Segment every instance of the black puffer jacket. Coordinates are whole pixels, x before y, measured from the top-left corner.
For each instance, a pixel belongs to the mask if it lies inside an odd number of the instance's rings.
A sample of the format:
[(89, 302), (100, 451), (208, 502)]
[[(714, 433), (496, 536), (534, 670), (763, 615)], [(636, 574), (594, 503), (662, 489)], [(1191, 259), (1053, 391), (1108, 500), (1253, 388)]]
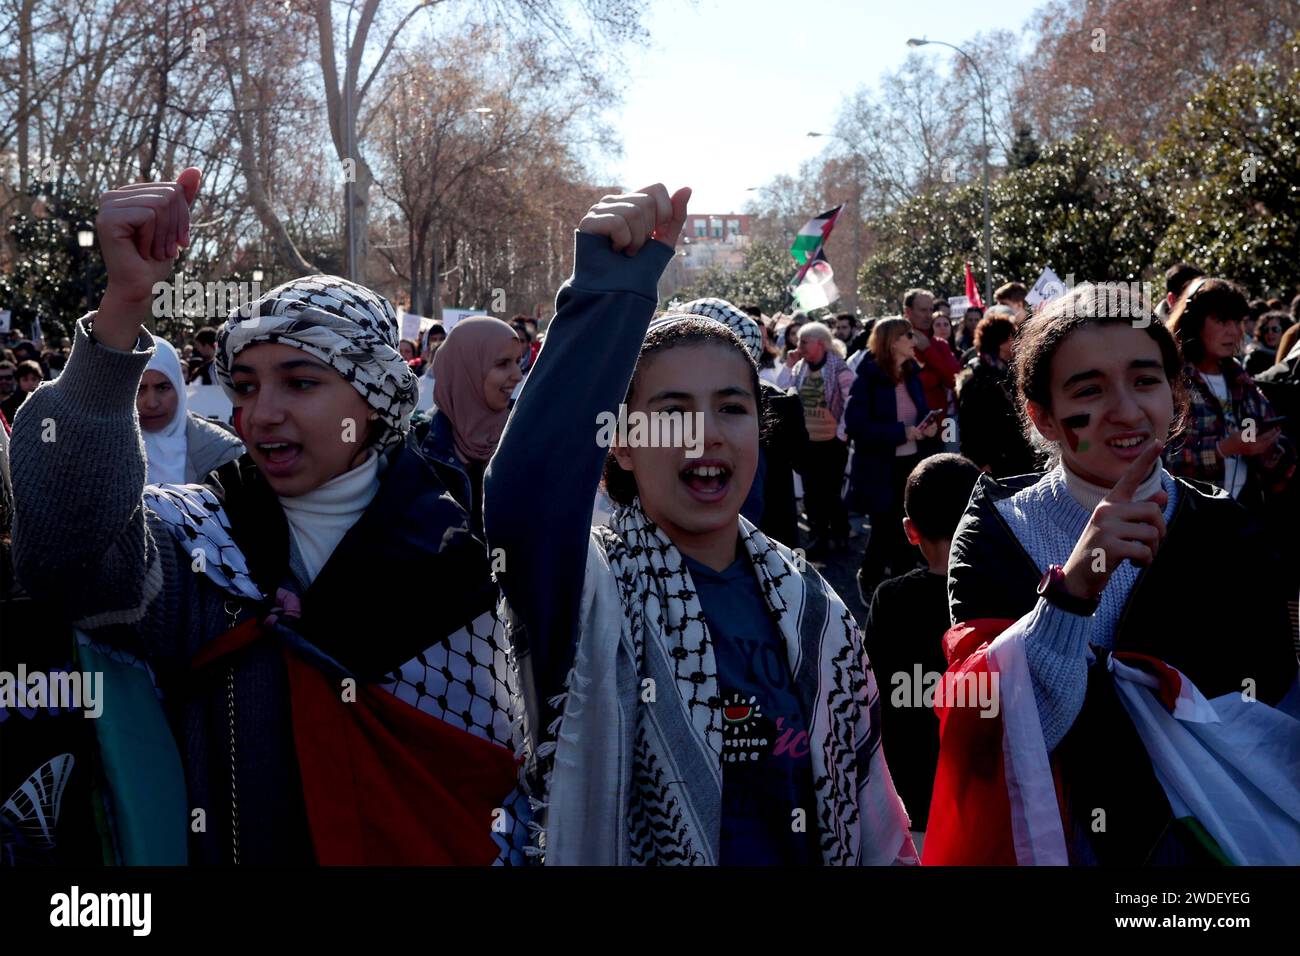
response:
[[(1293, 598), (1300, 585), (1300, 478), (1293, 477), (1284, 492), (1274, 498), (1266, 510), (1274, 535)], [(1256, 385), (1278, 414), (1287, 418), (1282, 433), (1300, 448), (1300, 355), (1294, 348), (1285, 360), (1253, 377)]]
[(804, 425), (802, 404), (797, 394), (762, 381), (762, 390), (769, 416), (769, 423), (761, 439), (761, 448), (765, 459), (762, 491), (763, 499), (762, 516), (758, 524), (765, 534), (793, 548), (799, 543), (794, 488), (794, 469), (803, 461), (808, 439)]
[[(1246, 510), (1214, 486), (1177, 479), (1178, 498), (1166, 537), (1152, 565), (1138, 576), (1118, 625), (1112, 650), (1149, 654), (1179, 669), (1209, 698), (1254, 686), (1257, 699), (1275, 705), (1295, 680), (1297, 665), (1285, 605), (1285, 593), (1277, 583), (1275, 560)], [(1075, 823), (1070, 844), (1074, 861), (1132, 865), (1153, 862), (1190, 862), (1162, 839), (1173, 816), (1144, 749), (1114, 691), (1105, 664), (1107, 652), (1095, 647), (1099, 660), (1089, 671), (1086, 697), (1080, 714), (1054, 753), (1063, 775), (1070, 817)], [(997, 502), (1038, 481), (1038, 475), (998, 481), (983, 475), (976, 486), (953, 540), (949, 569), (949, 605), (953, 622), (990, 618), (1018, 619), (1034, 608), (1041, 572), (995, 507)], [(1106, 810), (1106, 831), (1093, 833), (1089, 825), (1097, 808)]]
[(1025, 437), (1009, 389), (1007, 371), (977, 358), (968, 368), (959, 383), (958, 398), (958, 420), (961, 453), (982, 468), (988, 467), (994, 478), (1028, 474), (1039, 470), (1035, 454)]

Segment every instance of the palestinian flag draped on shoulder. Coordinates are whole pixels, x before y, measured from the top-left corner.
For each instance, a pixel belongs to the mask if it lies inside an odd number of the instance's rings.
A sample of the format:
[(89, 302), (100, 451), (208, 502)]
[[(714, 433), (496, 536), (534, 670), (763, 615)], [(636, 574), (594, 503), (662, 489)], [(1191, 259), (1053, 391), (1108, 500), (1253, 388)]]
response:
[[(1041, 732), (1025, 651), (1024, 620), (982, 619), (957, 624), (943, 637), (949, 668), (935, 702), (942, 740), (922, 858), (923, 865), (1063, 865), (1069, 862), (1056, 773)], [(1296, 686), (1276, 708), (1234, 692), (1207, 700), (1185, 675), (1166, 663), (1141, 654), (1110, 653), (1105, 664), (1119, 698), (1148, 755), (1175, 819), (1199, 834), (1220, 862), (1239, 865), (1300, 865), (1300, 725)], [(982, 695), (961, 692), (968, 685), (991, 686), (997, 702), (992, 708)]]

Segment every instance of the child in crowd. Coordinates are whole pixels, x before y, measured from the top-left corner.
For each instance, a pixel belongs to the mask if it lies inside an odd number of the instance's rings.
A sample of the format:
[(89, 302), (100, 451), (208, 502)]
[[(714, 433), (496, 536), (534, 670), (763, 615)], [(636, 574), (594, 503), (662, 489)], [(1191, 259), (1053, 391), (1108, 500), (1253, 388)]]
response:
[(939, 726), (932, 706), (918, 706), (922, 690), (948, 668), (942, 639), (950, 624), (947, 607), (948, 554), (953, 536), (980, 471), (971, 461), (957, 454), (945, 453), (923, 459), (907, 480), (902, 524), (908, 541), (920, 551), (927, 565), (882, 582), (875, 591), (864, 626), (864, 641), (882, 691), (882, 732), (896, 785), (910, 817), (914, 840), (921, 849), (939, 750)]

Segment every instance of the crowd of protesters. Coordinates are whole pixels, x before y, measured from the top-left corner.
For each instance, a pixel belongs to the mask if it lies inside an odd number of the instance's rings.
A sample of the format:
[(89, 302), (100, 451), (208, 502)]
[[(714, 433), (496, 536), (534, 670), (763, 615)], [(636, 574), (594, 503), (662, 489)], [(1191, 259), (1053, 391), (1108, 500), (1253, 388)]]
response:
[[(322, 274), (289, 281), (177, 347), (143, 330), (151, 288), (188, 241), (188, 211), (201, 182), (192, 168), (176, 181), (106, 193), (97, 226), (110, 280), (103, 301), (54, 352), (20, 340), (0, 359), (1, 597), (76, 659), (113, 672), (120, 705), (102, 719), (70, 792), (106, 802), (108, 813), (71, 812), (39, 840), (5, 816), (3, 862), (609, 864), (1300, 863), (1300, 793), (1286, 768), (1300, 746), (1296, 632), (1300, 300), (1252, 302), (1235, 282), (1176, 263), (1158, 308), (1097, 284), (1034, 306), (1018, 281), (957, 315), (930, 288), (900, 288), (898, 315), (766, 315), (755, 306), (702, 298), (657, 312), (658, 284), (684, 225), (690, 189), (605, 196), (577, 226), (574, 270), (544, 331), (533, 316), (467, 318), (404, 340), (391, 304), (359, 284)], [(1170, 736), (1198, 791), (1180, 790), (1132, 713), (1171, 672), (1228, 727), (1213, 754)], [(695, 444), (593, 439), (595, 422), (613, 413), (699, 420)], [(815, 566), (845, 558), (857, 534), (868, 535), (857, 579), (861, 621)], [(978, 717), (944, 695), (944, 675), (1002, 684)], [(232, 414), (216, 421), (188, 408), (187, 391), (208, 385), (228, 395)], [(1230, 761), (1261, 734), (1274, 749), (1242, 789)], [(1252, 802), (1253, 825), (1217, 819), (1198, 801)], [(1255, 723), (1233, 722), (1228, 709), (1247, 688)], [(392, 613), (396, 594), (421, 595), (421, 614)], [(1094, 807), (1108, 807), (1114, 827), (1089, 827)], [(188, 827), (192, 807), (205, 808), (207, 827)], [(65, 723), (43, 729), (55, 751)]]

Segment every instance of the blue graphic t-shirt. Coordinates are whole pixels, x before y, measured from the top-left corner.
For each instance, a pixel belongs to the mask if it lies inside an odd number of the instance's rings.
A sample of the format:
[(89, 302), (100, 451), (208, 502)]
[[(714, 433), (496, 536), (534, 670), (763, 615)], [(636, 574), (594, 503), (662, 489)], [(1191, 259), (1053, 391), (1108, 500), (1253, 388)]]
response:
[(741, 556), (723, 572), (717, 572), (684, 555), (712, 638), (723, 706), (723, 779), (720, 863), (726, 865), (820, 865), (815, 797), (806, 718), (794, 688), (785, 642), (770, 616), (747, 556)]

